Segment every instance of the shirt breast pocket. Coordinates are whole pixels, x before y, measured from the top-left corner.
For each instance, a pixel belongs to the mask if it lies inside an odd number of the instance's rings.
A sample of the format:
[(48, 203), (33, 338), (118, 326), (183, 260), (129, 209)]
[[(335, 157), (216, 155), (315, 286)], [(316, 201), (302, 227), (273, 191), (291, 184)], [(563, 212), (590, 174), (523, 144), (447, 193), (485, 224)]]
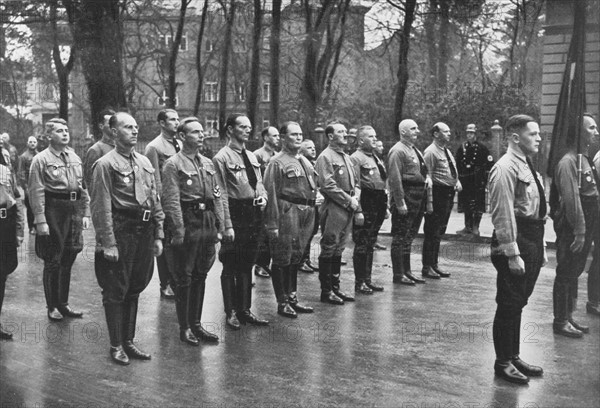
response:
[(518, 174), (516, 183), (515, 188), (515, 198), (519, 205), (526, 208), (536, 194), (534, 191), (537, 187), (533, 179), (533, 175)]
[(50, 163), (46, 165), (45, 172), (46, 177), (50, 182), (54, 181), (58, 181), (62, 179), (65, 175), (65, 165), (61, 163), (62, 164), (56, 163)]
[(413, 157), (407, 157), (403, 159), (402, 163), (403, 169), (402, 167), (402, 172), (406, 175), (413, 176), (411, 175), (416, 175), (420, 170), (419, 159), (415, 156), (411, 156)]
[(145, 188), (149, 191), (147, 191), (148, 196), (150, 196), (150, 192), (154, 186), (155, 184), (155, 169), (152, 167), (143, 167), (142, 177)]
[(361, 164), (360, 170), (361, 168), (361, 175), (367, 177), (365, 178), (369, 178), (375, 174), (376, 166), (377, 165), (372, 165), (367, 163), (362, 165)]
[(134, 178), (134, 174), (133, 170), (126, 170), (118, 168), (113, 167), (114, 171), (113, 183), (115, 184), (115, 188), (121, 190), (125, 190), (133, 187)]
[(242, 165), (236, 164), (227, 164), (227, 179), (232, 182), (235, 183), (243, 182), (247, 182), (246, 168)]
[(180, 187), (182, 191), (191, 192), (195, 191), (199, 185), (199, 177), (198, 172), (194, 171), (188, 172), (180, 171), (179, 177), (180, 181)]
[(345, 165), (341, 163), (334, 163), (336, 162), (332, 163), (333, 171), (333, 177), (337, 184), (344, 182), (346, 177), (347, 177), (346, 172), (347, 170)]

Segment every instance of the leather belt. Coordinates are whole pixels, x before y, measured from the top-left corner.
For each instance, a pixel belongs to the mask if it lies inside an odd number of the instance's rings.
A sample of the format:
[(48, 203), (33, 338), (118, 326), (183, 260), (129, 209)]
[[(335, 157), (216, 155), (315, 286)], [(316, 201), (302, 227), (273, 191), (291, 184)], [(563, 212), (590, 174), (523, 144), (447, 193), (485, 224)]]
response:
[(191, 210), (200, 211), (210, 211), (214, 210), (214, 203), (211, 199), (211, 201), (204, 202), (197, 200), (193, 201), (180, 201), (182, 210), (193, 209)]
[(151, 209), (118, 209), (113, 206), (112, 211), (116, 214), (122, 215), (127, 217), (138, 221), (147, 222), (151, 220)]
[(314, 206), (315, 206), (315, 200), (313, 199), (306, 199), (297, 197), (293, 197), (286, 194), (282, 194), (278, 197), (281, 199), (288, 202), (299, 205)]
[(425, 182), (406, 180), (402, 180), (402, 184), (404, 185), (411, 186), (419, 187), (423, 187), (425, 186)]
[(7, 205), (2, 205), (4, 206), (0, 206), (0, 219), (5, 219), (7, 218), (8, 210), (6, 206)]
[(50, 198), (64, 200), (75, 201), (80, 199), (81, 197), (81, 192), (79, 191), (74, 191), (62, 193), (54, 192), (46, 190), (43, 192), (45, 193), (45, 197)]

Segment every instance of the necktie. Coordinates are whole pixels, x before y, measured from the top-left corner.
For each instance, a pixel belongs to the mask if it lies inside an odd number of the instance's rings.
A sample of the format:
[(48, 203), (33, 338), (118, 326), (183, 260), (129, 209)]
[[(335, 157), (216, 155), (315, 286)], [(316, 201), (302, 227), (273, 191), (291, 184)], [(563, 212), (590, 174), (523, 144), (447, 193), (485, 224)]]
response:
[(130, 165), (132, 169), (133, 173), (132, 177), (133, 181), (134, 193), (136, 201), (142, 206), (146, 200), (146, 196), (142, 186), (138, 179), (138, 171), (136, 170), (137, 166), (134, 163), (133, 157), (131, 155), (129, 158)]
[(452, 177), (455, 178), (457, 177), (457, 172), (454, 163), (451, 158), (451, 157), (447, 148), (444, 148), (444, 150), (447, 160), (448, 160), (451, 173)]
[(170, 142), (174, 147), (176, 152), (178, 152), (180, 151), (180, 147), (175, 137), (173, 137), (170, 141)]
[(314, 184), (314, 180), (310, 177), (304, 162), (304, 160), (302, 156), (298, 157), (298, 159), (299, 162), (304, 171), (305, 176), (307, 179), (312, 190), (313, 189), (314, 190), (316, 186)]
[(539, 218), (542, 219), (544, 218), (547, 212), (547, 206), (544, 191), (535, 171), (532, 163), (529, 157), (527, 157), (526, 160), (535, 180), (537, 188), (539, 193), (540, 199)]
[(387, 177), (387, 175), (384, 167), (381, 161), (378, 157), (374, 155), (374, 158), (380, 174), (382, 181), (386, 181)]
[(420, 165), (420, 172), (423, 177), (426, 177), (427, 173), (427, 168), (425, 165), (424, 159), (421, 154), (415, 146), (412, 146), (413, 149), (415, 153), (418, 158)]
[(256, 190), (257, 181), (257, 177), (252, 164), (247, 154), (246, 149), (242, 149), (241, 153), (246, 170), (247, 178), (248, 176), (249, 183), (254, 190)]

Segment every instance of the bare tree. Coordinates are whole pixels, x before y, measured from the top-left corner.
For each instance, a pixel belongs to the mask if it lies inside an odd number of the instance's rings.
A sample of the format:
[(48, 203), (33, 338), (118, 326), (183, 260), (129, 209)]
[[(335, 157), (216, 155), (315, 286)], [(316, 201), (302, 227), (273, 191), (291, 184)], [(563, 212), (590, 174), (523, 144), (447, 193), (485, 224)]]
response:
[(203, 5), (201, 19), (197, 37), (196, 54), (196, 65), (198, 80), (195, 100), (194, 104), (193, 115), (198, 115), (200, 105), (202, 97), (203, 90), (204, 76), (205, 70), (202, 64), (202, 45), (204, 41), (204, 34), (206, 27), (206, 23), (208, 15), (208, 7), (209, 3), (208, 0), (205, 0)]
[(172, 42), (169, 59), (168, 70), (168, 74), (167, 97), (166, 106), (170, 108), (175, 108), (176, 102), (177, 83), (176, 80), (176, 68), (177, 58), (182, 39), (184, 25), (185, 23), (185, 17), (187, 8), (191, 0), (181, 0), (179, 17), (176, 32)]
[[(68, 120), (69, 110), (69, 75), (73, 68), (75, 59), (75, 47), (70, 47), (69, 57), (66, 63), (62, 62), (57, 22), (58, 18), (57, 14), (58, 2), (57, 0), (50, 0), (50, 20), (52, 31), (53, 46), (52, 49), (52, 56), (58, 78), (59, 88), (59, 117), (65, 120)], [(69, 24), (71, 27), (73, 23), (73, 13), (67, 8)]]
[(270, 50), (271, 54), (270, 65), (271, 94), (270, 115), (270, 123), (276, 124), (279, 123), (280, 84), (280, 54), (281, 32), (281, 14), (282, 0), (273, 0), (272, 9), (272, 16), (270, 42)]
[(254, 17), (252, 37), (252, 56), (250, 78), (250, 83), (247, 101), (247, 108), (248, 116), (255, 129), (258, 129), (258, 117), (257, 119), (260, 83), (260, 63), (261, 43), (262, 25), (263, 11), (261, 3), (261, 0), (253, 0), (254, 8)]
[(219, 105), (219, 129), (224, 132), (226, 118), (227, 98), (227, 87), (228, 81), (230, 53), (232, 46), (232, 33), (236, 10), (236, 0), (229, 0), (229, 8), (226, 7), (227, 0), (218, 0), (224, 12), (226, 27), (221, 62), (220, 72)]

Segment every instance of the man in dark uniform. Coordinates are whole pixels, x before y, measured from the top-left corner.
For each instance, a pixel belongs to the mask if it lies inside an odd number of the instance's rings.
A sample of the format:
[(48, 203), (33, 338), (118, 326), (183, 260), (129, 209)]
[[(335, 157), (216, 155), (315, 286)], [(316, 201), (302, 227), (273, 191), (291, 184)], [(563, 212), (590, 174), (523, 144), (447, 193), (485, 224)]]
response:
[[(310, 273), (318, 272), (319, 271), (318, 267), (312, 264), (311, 257), (311, 251), (312, 241), (315, 235), (317, 234), (319, 226), (319, 208), (323, 202), (324, 199), (317, 188), (317, 191), (315, 209), (315, 220), (313, 229), (304, 251), (303, 257), (299, 271)], [(314, 169), (316, 162), (316, 148), (314, 142), (309, 139), (304, 139), (301, 144), (300, 153), (302, 155), (308, 160)]]
[(83, 313), (72, 309), (68, 302), (72, 266), (78, 254), (83, 248), (82, 230), (88, 227), (90, 214), (88, 193), (83, 178), (82, 161), (68, 145), (70, 139), (67, 124), (63, 119), (56, 118), (46, 122), (46, 132), (50, 143), (47, 149), (37, 154), (32, 161), (28, 186), (28, 191), (37, 231), (35, 245), (36, 253), (44, 262), (43, 281), (48, 311), (48, 319), (53, 320), (61, 320), (63, 316), (80, 318)]
[(531, 376), (542, 376), (543, 369), (529, 364), (520, 359), (520, 335), (522, 310), (532, 293), (541, 268), (547, 261), (544, 239), (544, 226), (547, 208), (541, 177), (532, 167), (530, 157), (538, 152), (541, 140), (539, 127), (533, 118), (526, 115), (516, 115), (509, 118), (505, 127), (508, 143), (507, 153), (499, 159), (491, 171), (489, 181), (490, 203), (492, 222), (495, 229), (492, 237), (491, 252), (491, 260), (497, 271), (497, 292), (496, 299), (497, 307), (493, 324), (493, 339), (496, 356), (494, 367), (496, 375), (508, 381), (520, 384), (526, 384)]
[[(261, 131), (261, 136), (263, 140), (263, 146), (252, 153), (256, 156), (256, 157), (261, 167), (261, 173), (263, 177), (267, 166), (272, 157), (276, 154), (280, 144), (280, 135), (278, 129), (272, 126), (268, 126)], [(269, 248), (269, 242), (266, 231), (262, 228), (259, 240), (259, 248), (257, 257), (254, 268), (254, 275), (269, 278), (270, 272), (271, 255)]]
[(174, 289), (176, 297), (176, 309), (180, 330), (180, 340), (196, 347), (200, 339), (210, 342), (218, 342), (218, 337), (204, 329), (201, 324), (201, 320), (205, 291), (206, 277), (216, 258), (216, 244), (220, 238), (224, 223), (223, 208), (220, 189), (212, 161), (198, 153), (204, 139), (203, 128), (198, 119), (193, 116), (181, 121), (178, 128), (178, 134), (183, 143), (182, 150), (164, 162), (162, 178), (163, 190), (162, 203), (166, 218), (165, 224), (166, 238), (173, 250), (175, 266), (173, 273)]
[(431, 131), (433, 142), (424, 152), (424, 159), (432, 180), (432, 189), (433, 211), (425, 215), (423, 250), (423, 263), (422, 276), (433, 279), (450, 276), (450, 274), (442, 271), (438, 264), (439, 253), (441, 238), (445, 232), (454, 202), (455, 191), (462, 192), (462, 187), (458, 177), (456, 162), (447, 146), (450, 140), (451, 133), (449, 127), (440, 121), (434, 125)]
[(27, 220), (30, 234), (35, 234), (35, 226), (33, 212), (30, 204), (27, 189), (28, 191), (28, 186), (29, 174), (33, 157), (38, 153), (37, 149), (38, 143), (35, 136), (29, 136), (27, 143), (27, 149), (19, 157), (19, 161), (17, 174), (17, 178), (21, 187), (24, 191), (25, 198), (24, 201), (27, 213)]
[(253, 154), (244, 148), (251, 131), (251, 123), (247, 116), (240, 114), (232, 114), (226, 119), (225, 132), (230, 142), (214, 156), (213, 161), (221, 188), (224, 211), (224, 224), (223, 241), (219, 254), (219, 258), (223, 265), (221, 281), (227, 325), (236, 330), (240, 328), (240, 324), (268, 325), (268, 321), (262, 319), (251, 313), (252, 293), (252, 268), (258, 251), (258, 236), (263, 220), (263, 212), (267, 203), (266, 194), (262, 181), (260, 165)]
[(387, 173), (380, 159), (374, 154), (377, 138), (375, 130), (370, 126), (361, 126), (357, 132), (357, 140), (358, 150), (351, 155), (355, 168), (355, 172), (358, 176), (361, 190), (360, 203), (364, 217), (364, 222), (362, 226), (355, 225), (352, 233), (355, 244), (353, 255), (353, 261), (355, 276), (355, 292), (371, 295), (375, 291), (383, 291), (383, 287), (372, 283), (371, 277), (373, 261), (374, 246), (377, 240), (378, 233), (386, 216), (388, 199), (386, 188)]
[(87, 150), (84, 160), (84, 177), (88, 190), (91, 190), (93, 181), (92, 176), (92, 167), (95, 162), (113, 149), (114, 149), (115, 145), (114, 137), (109, 126), (109, 121), (112, 115), (114, 115), (115, 111), (111, 109), (105, 109), (100, 112), (98, 116), (99, 129), (101, 129), (102, 137)]
[[(572, 316), (577, 299), (578, 278), (584, 270), (593, 240), (600, 242), (599, 206), (598, 177), (593, 163), (589, 156), (589, 147), (599, 135), (596, 123), (590, 114), (585, 114), (582, 121), (580, 140), (582, 148), (581, 163), (578, 163), (578, 158), (576, 142), (577, 138), (573, 138), (573, 145), (557, 164), (552, 185), (559, 203), (552, 202), (554, 226), (556, 233), (557, 262), (553, 293), (554, 317), (553, 329), (555, 333), (569, 337), (578, 338), (589, 331), (589, 327), (577, 323)], [(578, 169), (581, 169), (580, 185), (578, 185)]]
[(411, 263), (410, 259), (412, 243), (420, 227), (425, 212), (427, 208), (427, 188), (431, 186), (431, 180), (422, 154), (415, 145), (420, 132), (417, 123), (410, 119), (405, 119), (398, 125), (400, 140), (389, 150), (387, 163), (388, 185), (390, 192), (390, 207), (392, 215), (392, 237), (391, 255), (393, 271), (393, 282), (408, 285), (415, 285), (415, 283), (425, 283), (425, 280), (418, 278), (411, 273)]
[(135, 152), (139, 127), (134, 118), (126, 112), (118, 112), (108, 121), (115, 138), (115, 148), (97, 161), (93, 167), (92, 214), (96, 235), (95, 272), (98, 283), (101, 289), (110, 342), (110, 355), (117, 364), (128, 365), (130, 359), (150, 360), (151, 355), (141, 350), (134, 344), (139, 296), (151, 280), (154, 267), (154, 257), (162, 253), (163, 226), (164, 216), (156, 189), (155, 169), (146, 157)]
[(300, 304), (297, 297), (297, 274), (304, 251), (313, 229), (315, 212), (316, 184), (313, 167), (306, 158), (299, 154), (303, 135), (299, 124), (295, 122), (285, 122), (280, 129), (283, 151), (272, 158), (265, 174), (264, 182), (268, 193), (268, 204), (266, 209), (265, 224), (269, 238), (273, 262), (271, 275), (275, 294), (278, 304), (277, 313), (283, 316), (295, 318), (298, 313), (313, 313), (313, 308)]
[[(588, 272), (587, 290), (588, 298), (586, 305), (586, 312), (593, 315), (600, 316), (600, 236), (594, 242), (594, 246), (593, 259)], [(594, 157), (593, 163), (596, 170), (596, 175), (600, 178), (600, 151), (598, 151)]]
[[(3, 154), (3, 141), (0, 139), (0, 314), (1, 314), (5, 291), (7, 277), (18, 267), (18, 248), (21, 244), (24, 236), (24, 218), (17, 178)], [(5, 330), (0, 323), (0, 339), (8, 340), (12, 339), (13, 335), (10, 331)]]
[(320, 209), (320, 220), (322, 235), (320, 244), (322, 249), (319, 258), (319, 277), (321, 285), (321, 301), (337, 305), (343, 305), (345, 301), (354, 301), (354, 297), (340, 290), (341, 258), (354, 221), (357, 226), (361, 226), (365, 223), (359, 201), (360, 187), (358, 178), (350, 158), (344, 151), (347, 142), (347, 129), (342, 123), (330, 123), (325, 130), (325, 134), (329, 141), (329, 146), (317, 157), (316, 169), (320, 191), (324, 198), (324, 202)]
[[(158, 195), (162, 198), (162, 192), (161, 173), (164, 162), (169, 158), (181, 150), (182, 142), (177, 139), (177, 130), (179, 123), (179, 117), (176, 111), (172, 109), (165, 109), (160, 111), (157, 117), (157, 121), (161, 129), (161, 133), (147, 145), (144, 154), (150, 161), (156, 171), (155, 176)], [(160, 283), (160, 294), (162, 298), (169, 299), (174, 299), (174, 294), (170, 285), (174, 260), (169, 246), (166, 246), (164, 252), (157, 259), (157, 265)]]
[(469, 124), (466, 129), (466, 142), (461, 144), (456, 153), (456, 160), (459, 177), (463, 190), (458, 194), (459, 206), (459, 212), (464, 210), (465, 227), (456, 234), (472, 234), (479, 237), (479, 227), (482, 215), (485, 211), (485, 191), (489, 172), (494, 163), (493, 157), (490, 154), (486, 146), (476, 140), (476, 134), (477, 130), (475, 124)]

